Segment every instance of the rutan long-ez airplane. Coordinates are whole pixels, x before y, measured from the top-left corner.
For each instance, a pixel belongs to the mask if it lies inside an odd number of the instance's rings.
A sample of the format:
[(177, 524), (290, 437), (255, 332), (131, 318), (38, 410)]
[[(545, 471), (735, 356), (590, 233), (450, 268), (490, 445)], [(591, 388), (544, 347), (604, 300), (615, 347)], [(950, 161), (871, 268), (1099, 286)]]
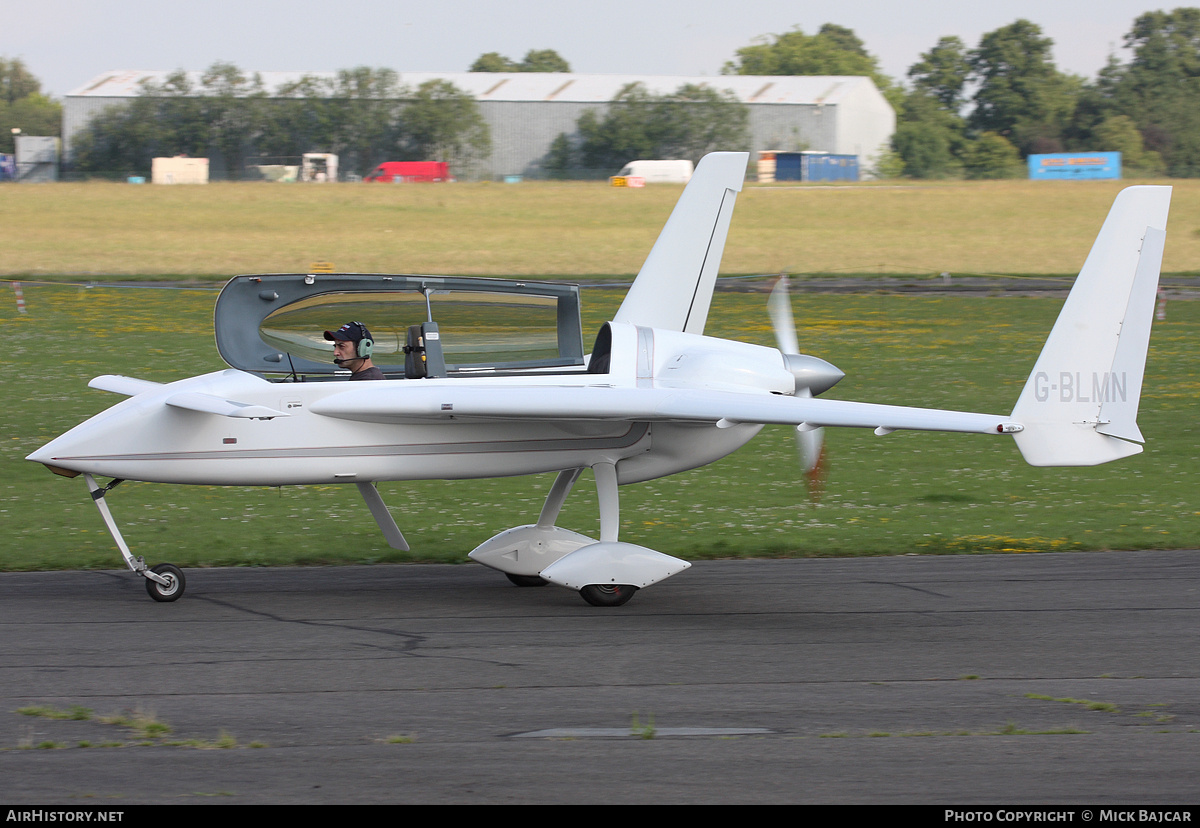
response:
[[(176, 601), (186, 589), (183, 571), (171, 564), (148, 565), (129, 551), (105, 499), (122, 479), (183, 484), (277, 486), (344, 482), (356, 486), (391, 547), (409, 548), (373, 483), (381, 481), (478, 478), (558, 472), (536, 523), (502, 531), (469, 554), (522, 587), (552, 583), (576, 590), (593, 606), (618, 606), (642, 589), (688, 568), (688, 562), (619, 539), (619, 486), (702, 466), (737, 450), (767, 424), (793, 424), (810, 463), (824, 426), (866, 427), (882, 435), (900, 428), (1012, 436), (1026, 461), (1034, 465), (1094, 465), (1140, 453), (1143, 437), (1136, 422), (1171, 193), (1170, 187), (1134, 186), (1119, 193), (1011, 414), (984, 414), (820, 399), (844, 374), (823, 359), (799, 354), (786, 294), (771, 299), (779, 349), (703, 336), (730, 219), (748, 165), (745, 153), (715, 153), (702, 160), (614, 318), (602, 326), (589, 353), (583, 349), (577, 285), (425, 276), (326, 274), (239, 276), (226, 285), (216, 303), (217, 347), (230, 369), (164, 384), (111, 375), (95, 378), (89, 385), (129, 397), (28, 455), (58, 474), (83, 477), (126, 563), (157, 601)], [(390, 379), (346, 384), (321, 332), (348, 319), (362, 319), (374, 332), (373, 359)], [(598, 540), (555, 525), (564, 500), (587, 467), (594, 471), (601, 520)]]

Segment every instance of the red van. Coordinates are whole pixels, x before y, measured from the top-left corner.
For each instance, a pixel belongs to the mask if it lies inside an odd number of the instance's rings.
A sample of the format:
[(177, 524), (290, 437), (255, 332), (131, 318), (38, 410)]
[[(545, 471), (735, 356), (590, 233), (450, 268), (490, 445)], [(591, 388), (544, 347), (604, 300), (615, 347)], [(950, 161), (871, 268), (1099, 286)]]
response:
[(452, 181), (449, 171), (449, 166), (447, 162), (385, 162), (380, 164), (362, 180), (369, 182), (439, 182)]

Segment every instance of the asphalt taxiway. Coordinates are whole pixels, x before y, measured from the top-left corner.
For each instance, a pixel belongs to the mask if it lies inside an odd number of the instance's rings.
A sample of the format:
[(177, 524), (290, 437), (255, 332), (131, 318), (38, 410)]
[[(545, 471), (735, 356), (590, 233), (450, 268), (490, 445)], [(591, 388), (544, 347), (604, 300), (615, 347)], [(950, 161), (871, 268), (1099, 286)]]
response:
[(0, 574), (0, 804), (109, 806), (136, 803), (671, 803), (1196, 804), (1200, 787), (1200, 551), (1162, 551), (855, 559), (703, 562), (614, 609), (593, 608), (561, 587), (518, 588), (480, 565), (188, 570), (187, 595), (175, 604), (152, 603), (138, 577), (117, 571)]

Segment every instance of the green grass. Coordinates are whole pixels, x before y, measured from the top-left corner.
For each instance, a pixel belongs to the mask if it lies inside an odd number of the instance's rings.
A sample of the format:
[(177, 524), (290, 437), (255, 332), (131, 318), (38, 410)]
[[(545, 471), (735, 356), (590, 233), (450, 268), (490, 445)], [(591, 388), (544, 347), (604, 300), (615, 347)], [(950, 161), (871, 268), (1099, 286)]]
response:
[(634, 711), (631, 720), (631, 735), (635, 736), (643, 740), (653, 740), (657, 734), (657, 730), (654, 723), (654, 717), (653, 713), (648, 713), (646, 723), (641, 722), (638, 711)]
[[(173, 727), (157, 718), (156, 714), (140, 709), (126, 710), (105, 716), (96, 716), (91, 709), (77, 706), (62, 710), (46, 706), (29, 706), (14, 711), (21, 715), (53, 720), (94, 721), (107, 726), (123, 728), (127, 731), (128, 741), (107, 740), (96, 745), (88, 739), (77, 742), (79, 748), (100, 747), (155, 746), (184, 747), (198, 749), (232, 749), (242, 747), (233, 735), (222, 728), (215, 740), (193, 738), (178, 740), (169, 740), (165, 738), (173, 732)], [(65, 743), (45, 741), (35, 745), (28, 740), (17, 747), (26, 748), (58, 749), (68, 747)], [(245, 746), (251, 748), (267, 747), (263, 742), (254, 741)]]
[(1030, 693), (1026, 693), (1026, 698), (1038, 700), (1056, 701), (1062, 703), (1080, 705), (1090, 710), (1102, 712), (1119, 712), (1118, 708), (1115, 704), (1084, 699), (1078, 699), (1066, 697), (1054, 697), (1042, 694)]
[(1002, 736), (1015, 735), (1088, 735), (1088, 731), (1081, 730), (1074, 728), (1063, 728), (1036, 730), (1032, 730), (1021, 728), (1014, 723), (1010, 721), (1000, 730), (987, 735), (998, 735)]
[(88, 720), (93, 717), (91, 709), (78, 706), (73, 706), (66, 710), (61, 710), (44, 706), (31, 706), (17, 709), (17, 714), (40, 718), (82, 721)]
[[(240, 273), (306, 271), (313, 261), (330, 261), (341, 271), (534, 276), (630, 275), (638, 270), (679, 195), (681, 187), (612, 188), (597, 182), (544, 182), (398, 186), (341, 184), (322, 186), (234, 183), (172, 187), (91, 182), (6, 187), (0, 208), (5, 243), (0, 275), (25, 277), (154, 278), (186, 276), (221, 279)], [(738, 202), (723, 261), (723, 273), (879, 273), (932, 276), (945, 271), (958, 274), (1076, 274), (1117, 191), (1130, 182), (1009, 182), (893, 183), (828, 187), (747, 185)], [(1176, 180), (1164, 271), (1195, 273), (1200, 256), (1200, 180)]]
[[(621, 539), (691, 559), (739, 557), (922, 554), (1117, 549), (1195, 548), (1200, 546), (1200, 510), (1195, 501), (1195, 469), (1200, 468), (1196, 399), (1200, 392), (1200, 302), (1170, 302), (1166, 321), (1155, 324), (1140, 415), (1147, 451), (1128, 460), (1093, 468), (1035, 468), (1024, 465), (1010, 438), (901, 432), (878, 438), (868, 430), (828, 430), (829, 478), (820, 503), (809, 502), (796, 463), (791, 429), (770, 426), (738, 453), (707, 467), (622, 489)], [(212, 344), (211, 315), (215, 293), (199, 291), (33, 286), (26, 289), (30, 313), (19, 317), (10, 292), (0, 308), (7, 335), (1, 413), (0, 570), (119, 568), (122, 561), (80, 479), (66, 480), (22, 459), (38, 446), (122, 398), (85, 387), (93, 376), (114, 372), (165, 382), (224, 367)], [(413, 551), (401, 554), (386, 545), (352, 487), (331, 485), (263, 489), (173, 486), (129, 482), (107, 498), (135, 554), (187, 566), (439, 561), (461, 562), (472, 548), (503, 529), (535, 521), (553, 477), (380, 484)], [(1062, 301), (1032, 297), (907, 297), (806, 295), (795, 299), (801, 349), (829, 359), (849, 374), (830, 397), (1001, 413), (1009, 411)], [(707, 332), (764, 344), (772, 341), (762, 295), (717, 294)], [(589, 474), (570, 497), (559, 524), (596, 537), (599, 519)], [(586, 339), (619, 303), (619, 292), (589, 289), (584, 295)]]

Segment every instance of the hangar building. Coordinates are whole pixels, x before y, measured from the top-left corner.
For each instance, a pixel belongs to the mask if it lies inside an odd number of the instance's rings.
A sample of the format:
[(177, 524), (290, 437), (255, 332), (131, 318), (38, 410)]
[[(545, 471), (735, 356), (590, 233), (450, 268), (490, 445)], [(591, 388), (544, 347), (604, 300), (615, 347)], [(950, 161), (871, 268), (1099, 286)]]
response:
[[(895, 127), (895, 112), (869, 78), (848, 76), (663, 76), (557, 73), (411, 73), (399, 74), (400, 83), (413, 89), (430, 80), (446, 80), (475, 98), (491, 131), (492, 151), (481, 167), (491, 178), (512, 175), (544, 177), (543, 165), (551, 143), (561, 133), (576, 134), (576, 121), (586, 110), (602, 110), (628, 84), (640, 82), (654, 95), (670, 94), (686, 83), (732, 92), (749, 108), (750, 150), (813, 150), (858, 157), (861, 169), (870, 170), (887, 146)], [(117, 71), (102, 74), (63, 97), (64, 150), (69, 158), (72, 137), (106, 106), (119, 105), (138, 94), (140, 82), (162, 83), (169, 72)], [(335, 73), (258, 72), (268, 92), (304, 77), (333, 77)], [(199, 87), (202, 72), (192, 72), (190, 80)]]

